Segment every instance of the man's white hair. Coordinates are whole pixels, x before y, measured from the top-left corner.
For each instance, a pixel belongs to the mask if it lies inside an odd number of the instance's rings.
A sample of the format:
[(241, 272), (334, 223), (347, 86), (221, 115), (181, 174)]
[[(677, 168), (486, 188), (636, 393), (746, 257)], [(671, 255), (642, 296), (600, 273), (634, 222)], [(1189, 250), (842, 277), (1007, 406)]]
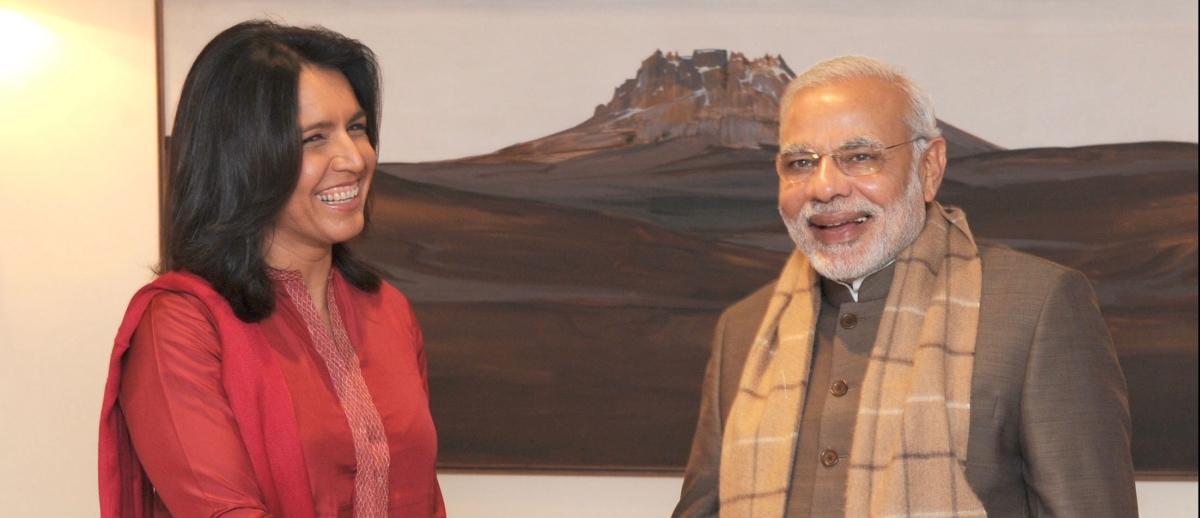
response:
[(861, 56), (840, 56), (817, 63), (799, 75), (789, 83), (783, 95), (780, 110), (780, 121), (783, 121), (796, 95), (803, 89), (826, 85), (849, 79), (864, 78), (877, 78), (891, 83), (900, 88), (907, 98), (909, 110), (904, 120), (912, 138), (924, 137), (913, 143), (914, 155), (920, 155), (927, 148), (930, 140), (941, 136), (931, 98), (922, 88), (911, 80), (897, 67), (872, 58)]

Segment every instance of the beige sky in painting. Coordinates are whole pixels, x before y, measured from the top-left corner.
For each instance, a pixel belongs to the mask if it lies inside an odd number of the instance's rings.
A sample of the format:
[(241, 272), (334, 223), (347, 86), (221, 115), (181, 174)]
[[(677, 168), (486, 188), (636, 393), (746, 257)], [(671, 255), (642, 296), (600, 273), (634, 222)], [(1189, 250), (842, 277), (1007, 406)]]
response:
[(384, 72), (386, 95), (381, 156), (382, 161), (426, 161), (480, 154), (564, 129), (583, 121), (655, 48), (689, 53), (695, 48), (722, 48), (752, 55), (781, 54), (796, 72), (825, 57), (854, 53), (875, 56), (901, 65), (933, 94), (940, 118), (1005, 147), (1065, 146), (1151, 140), (1197, 141), (1197, 3), (1177, 0), (1155, 0), (1150, 2), (969, 0), (961, 2), (853, 0), (840, 2), (630, 0), (603, 2), (597, 0), (500, 2), (344, 0), (337, 2), (309, 0), (164, 0), (165, 87), (170, 118), (187, 68), (204, 43), (223, 28), (243, 19), (266, 16), (291, 24), (321, 24), (363, 40), (378, 53)]

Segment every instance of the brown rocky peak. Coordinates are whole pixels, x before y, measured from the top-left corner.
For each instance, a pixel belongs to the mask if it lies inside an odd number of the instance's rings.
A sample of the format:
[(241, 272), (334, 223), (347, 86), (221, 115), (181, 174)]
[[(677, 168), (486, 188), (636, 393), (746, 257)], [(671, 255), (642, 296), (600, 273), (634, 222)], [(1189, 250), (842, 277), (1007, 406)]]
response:
[(608, 148), (658, 142), (683, 137), (699, 137), (716, 145), (727, 147), (757, 147), (776, 144), (779, 98), (788, 83), (795, 75), (781, 57), (768, 55), (755, 59), (747, 58), (743, 53), (717, 49), (696, 49), (689, 55), (657, 49), (642, 61), (634, 76), (615, 88), (612, 98), (606, 103), (596, 106), (592, 117), (574, 128), (537, 140), (512, 146), (501, 152), (555, 160)]
[(580, 127), (597, 126), (607, 130), (624, 129), (635, 132), (634, 142), (651, 142), (673, 137), (709, 134), (717, 137), (721, 144), (740, 147), (774, 142), (779, 95), (795, 75), (780, 57), (767, 55), (758, 59), (750, 59), (740, 52), (729, 52), (723, 49), (698, 49), (687, 55), (657, 50), (643, 61), (634, 78), (628, 80), (615, 89), (613, 97), (608, 103), (597, 106), (593, 116)]

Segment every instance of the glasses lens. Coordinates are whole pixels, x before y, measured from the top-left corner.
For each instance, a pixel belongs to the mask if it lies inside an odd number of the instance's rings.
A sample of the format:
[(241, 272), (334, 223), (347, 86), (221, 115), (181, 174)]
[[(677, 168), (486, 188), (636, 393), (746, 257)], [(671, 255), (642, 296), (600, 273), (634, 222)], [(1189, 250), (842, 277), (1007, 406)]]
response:
[(815, 154), (793, 153), (794, 154), (781, 155), (776, 158), (776, 169), (779, 176), (788, 182), (795, 183), (801, 182), (807, 179), (818, 166), (820, 160), (820, 156)]
[(875, 149), (863, 150), (849, 150), (835, 154), (835, 158), (844, 173), (850, 176), (863, 176), (873, 174), (879, 171), (882, 163), (882, 151)]

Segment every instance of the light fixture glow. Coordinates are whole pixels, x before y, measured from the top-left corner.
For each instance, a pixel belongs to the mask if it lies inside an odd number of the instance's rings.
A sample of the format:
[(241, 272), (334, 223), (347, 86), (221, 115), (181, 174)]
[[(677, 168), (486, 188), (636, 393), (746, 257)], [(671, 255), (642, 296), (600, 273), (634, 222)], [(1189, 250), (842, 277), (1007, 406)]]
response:
[(10, 9), (0, 8), (0, 83), (10, 83), (21, 84), (47, 60), (47, 54), (55, 39), (54, 34), (42, 25), (22, 14)]

